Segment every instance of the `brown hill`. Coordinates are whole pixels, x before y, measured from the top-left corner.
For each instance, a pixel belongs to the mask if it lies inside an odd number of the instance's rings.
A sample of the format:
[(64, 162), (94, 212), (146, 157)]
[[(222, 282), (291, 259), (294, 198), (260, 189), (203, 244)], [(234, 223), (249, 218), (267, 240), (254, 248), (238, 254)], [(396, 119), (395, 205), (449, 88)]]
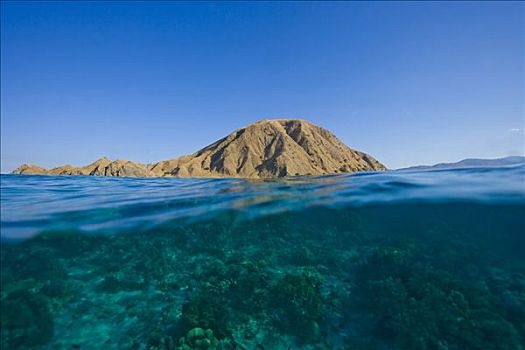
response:
[(364, 153), (351, 149), (338, 140), (336, 136), (327, 130), (302, 120), (283, 120), (265, 120), (257, 122), (243, 128), (191, 155), (157, 163), (152, 166), (151, 170), (162, 175), (170, 175), (184, 177), (226, 177), (267, 178), (302, 175), (318, 175), (360, 171), (367, 170), (386, 170), (384, 166), (372, 157)]
[(11, 173), (14, 174), (24, 174), (28, 175), (41, 174), (47, 174), (47, 170), (46, 169), (36, 165), (28, 164), (23, 164), (20, 166)]
[(80, 175), (129, 176), (220, 177), (265, 178), (304, 175), (317, 175), (374, 170), (386, 170), (385, 166), (369, 155), (348, 147), (329, 131), (303, 120), (293, 119), (280, 119), (278, 120), (265, 120), (254, 123), (240, 129), (193, 154), (180, 157), (175, 159), (158, 162), (147, 167), (141, 164), (128, 161), (118, 160), (113, 162), (106, 158), (102, 158), (85, 167), (65, 166), (48, 170), (36, 166), (24, 165), (12, 172), (21, 174)]
[(151, 177), (156, 175), (145, 166), (145, 165), (131, 161), (121, 160), (112, 161), (105, 157), (104, 157), (86, 166), (78, 167), (66, 165), (50, 169), (49, 170), (35, 165), (24, 164), (12, 172), (14, 174), (23, 174), (62, 175), (84, 175), (107, 176), (145, 177)]

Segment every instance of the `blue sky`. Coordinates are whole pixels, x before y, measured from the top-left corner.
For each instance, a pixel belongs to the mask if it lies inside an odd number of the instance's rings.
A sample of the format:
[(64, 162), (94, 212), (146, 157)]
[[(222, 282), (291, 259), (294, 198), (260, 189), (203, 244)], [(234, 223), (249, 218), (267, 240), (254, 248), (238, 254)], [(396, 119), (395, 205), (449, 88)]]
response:
[(271, 118), (303, 118), (331, 130), (349, 146), (368, 152), (391, 168), (456, 160), (468, 157), (497, 157), (524, 153), (524, 77), (525, 5), (521, 3), (485, 2), (429, 2), (354, 3), (336, 2), (249, 3), (103, 2), (1, 2), (1, 150), (2, 172), (10, 171), (23, 162), (34, 163), (47, 167), (67, 164), (84, 165), (103, 155), (149, 163), (190, 153), (255, 120)]

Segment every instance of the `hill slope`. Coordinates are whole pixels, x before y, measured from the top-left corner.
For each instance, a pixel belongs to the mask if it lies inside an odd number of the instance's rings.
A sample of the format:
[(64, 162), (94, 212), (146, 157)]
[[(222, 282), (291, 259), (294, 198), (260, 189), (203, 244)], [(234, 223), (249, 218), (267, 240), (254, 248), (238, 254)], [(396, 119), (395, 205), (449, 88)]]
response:
[(267, 178), (302, 175), (316, 175), (373, 170), (385, 170), (384, 166), (372, 157), (364, 153), (349, 148), (340, 141), (329, 131), (305, 121), (284, 119), (282, 120), (265, 120), (257, 122), (239, 130), (191, 155), (157, 163), (152, 166), (151, 170), (159, 174), (165, 175), (201, 177), (203, 176), (224, 177)]
[(426, 165), (414, 166), (406, 168), (400, 169), (398, 170), (416, 170), (433, 169), (437, 169), (475, 167), (496, 167), (514, 165), (521, 164), (525, 163), (525, 156), (508, 156), (508, 157), (492, 159), (472, 158), (465, 159), (457, 162), (451, 163), (441, 163), (433, 165)]
[(113, 162), (106, 158), (102, 158), (87, 166), (81, 167), (65, 166), (48, 170), (32, 165), (23, 165), (13, 172), (18, 174), (83, 175), (128, 176), (223, 177), (268, 178), (303, 175), (319, 175), (374, 170), (386, 170), (385, 166), (369, 155), (350, 148), (344, 144), (333, 134), (327, 130), (305, 121), (296, 119), (282, 119), (278, 120), (265, 120), (254, 123), (240, 129), (193, 154), (153, 164), (147, 167), (142, 164), (119, 160)]

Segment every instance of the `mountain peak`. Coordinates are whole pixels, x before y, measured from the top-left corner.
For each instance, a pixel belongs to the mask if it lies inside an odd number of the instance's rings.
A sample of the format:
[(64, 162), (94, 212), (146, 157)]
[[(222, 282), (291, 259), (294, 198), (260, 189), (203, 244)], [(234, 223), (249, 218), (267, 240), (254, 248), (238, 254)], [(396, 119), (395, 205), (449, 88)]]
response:
[(268, 178), (303, 175), (318, 175), (351, 172), (367, 170), (383, 170), (387, 168), (370, 156), (362, 152), (354, 150), (345, 145), (334, 135), (329, 131), (302, 119), (265, 119), (253, 123), (236, 131), (191, 155), (154, 164), (150, 169), (158, 174), (185, 177), (227, 177)]
[(270, 123), (277, 123), (281, 124), (293, 122), (298, 123), (303, 123), (312, 125), (313, 124), (309, 122), (304, 119), (298, 118), (277, 118), (273, 119), (264, 119), (258, 120), (249, 125), (263, 124)]

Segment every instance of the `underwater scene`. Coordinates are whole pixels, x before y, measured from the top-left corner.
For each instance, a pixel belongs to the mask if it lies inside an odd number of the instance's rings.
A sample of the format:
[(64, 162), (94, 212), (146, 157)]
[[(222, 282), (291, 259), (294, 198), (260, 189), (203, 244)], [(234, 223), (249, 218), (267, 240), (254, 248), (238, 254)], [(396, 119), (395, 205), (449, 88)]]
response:
[(433, 349), (437, 350), (492, 349), (525, 349), (525, 166), (393, 171), (273, 180), (142, 178), (1, 175), (1, 350), (10, 349), (257, 349)]

